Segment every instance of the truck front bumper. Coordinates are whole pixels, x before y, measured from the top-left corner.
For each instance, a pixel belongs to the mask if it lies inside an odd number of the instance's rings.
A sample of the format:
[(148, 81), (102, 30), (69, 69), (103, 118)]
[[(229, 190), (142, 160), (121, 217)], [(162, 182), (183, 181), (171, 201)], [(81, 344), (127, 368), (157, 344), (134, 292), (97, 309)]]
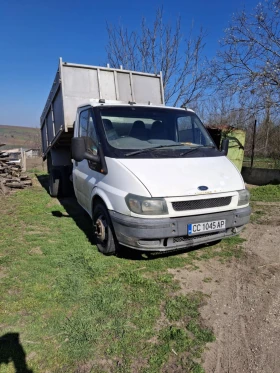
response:
[[(166, 251), (178, 249), (186, 247), (191, 247), (215, 241), (238, 234), (242, 229), (244, 225), (248, 223), (250, 219), (251, 208), (249, 206), (243, 208), (219, 213), (190, 216), (185, 217), (152, 219), (132, 217), (120, 214), (114, 211), (110, 211), (111, 218), (117, 238), (120, 244), (135, 249), (145, 251)], [(222, 231), (210, 232), (206, 232), (200, 235), (188, 235), (187, 225), (191, 224), (215, 221), (226, 220), (226, 229)]]

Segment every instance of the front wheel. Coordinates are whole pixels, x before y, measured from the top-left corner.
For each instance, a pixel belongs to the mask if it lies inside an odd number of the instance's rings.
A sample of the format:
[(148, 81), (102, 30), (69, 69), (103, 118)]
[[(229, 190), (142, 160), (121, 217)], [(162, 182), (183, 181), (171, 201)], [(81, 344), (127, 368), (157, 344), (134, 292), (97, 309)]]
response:
[(95, 206), (93, 212), (93, 227), (96, 240), (96, 244), (99, 251), (105, 255), (115, 255), (118, 247), (118, 243), (115, 237), (113, 226), (107, 209), (103, 203), (98, 202)]

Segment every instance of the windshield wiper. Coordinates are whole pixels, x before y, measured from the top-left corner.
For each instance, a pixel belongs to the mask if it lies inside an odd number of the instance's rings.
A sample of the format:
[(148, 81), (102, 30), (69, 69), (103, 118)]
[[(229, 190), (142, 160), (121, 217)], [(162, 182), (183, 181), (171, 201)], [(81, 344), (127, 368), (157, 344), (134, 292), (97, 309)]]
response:
[(146, 148), (135, 151), (128, 153), (125, 154), (126, 158), (128, 156), (130, 156), (138, 154), (149, 151), (151, 151), (161, 148), (166, 148), (171, 147), (182, 146), (182, 144), (171, 144), (167, 145), (161, 145), (149, 148)]
[(198, 146), (200, 147), (195, 147), (191, 149), (188, 149), (187, 151), (180, 153), (180, 156), (183, 156), (188, 154), (194, 151), (196, 151), (200, 148), (204, 146)]
[(211, 145), (211, 146), (198, 145), (200, 146), (194, 147), (192, 149), (188, 149), (187, 151), (180, 153), (180, 156), (183, 156), (188, 154), (194, 151), (196, 151), (200, 149), (201, 148), (214, 148), (216, 147)]

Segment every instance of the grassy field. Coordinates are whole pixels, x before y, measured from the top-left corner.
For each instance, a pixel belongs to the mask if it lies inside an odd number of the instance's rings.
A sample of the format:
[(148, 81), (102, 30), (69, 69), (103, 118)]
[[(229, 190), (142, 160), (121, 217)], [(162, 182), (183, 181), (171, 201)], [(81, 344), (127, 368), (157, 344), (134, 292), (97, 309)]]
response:
[(269, 184), (271, 185), (262, 186), (255, 188), (255, 187), (250, 189), (251, 197), (251, 201), (272, 202), (279, 202), (280, 200), (280, 184)]
[(17, 126), (0, 125), (0, 144), (6, 144), (5, 148), (13, 148), (22, 147), (26, 148), (30, 147), (34, 147), (34, 143), (38, 145), (38, 139), (40, 139), (39, 129), (37, 128)]
[(14, 365), (21, 366), (22, 372), (45, 373), (65, 372), (70, 373), (132, 372), (147, 373), (170, 372), (185, 372), (202, 373), (201, 355), (207, 343), (214, 341), (215, 337), (210, 329), (206, 328), (200, 314), (200, 306), (207, 301), (207, 296), (198, 291), (183, 295), (179, 292), (180, 288), (168, 269), (186, 266), (190, 272), (199, 270), (199, 262), (215, 257), (224, 264), (233, 257), (239, 258), (243, 256), (242, 239), (238, 237), (226, 240), (221, 244), (178, 254), (166, 255), (147, 255), (124, 251), (122, 257), (105, 257), (92, 245), (91, 222), (73, 199), (56, 200), (51, 198), (41, 184), (46, 185), (46, 175), (40, 175), (31, 189), (18, 192), (6, 198), (1, 197), (0, 244), (0, 373), (15, 373)]

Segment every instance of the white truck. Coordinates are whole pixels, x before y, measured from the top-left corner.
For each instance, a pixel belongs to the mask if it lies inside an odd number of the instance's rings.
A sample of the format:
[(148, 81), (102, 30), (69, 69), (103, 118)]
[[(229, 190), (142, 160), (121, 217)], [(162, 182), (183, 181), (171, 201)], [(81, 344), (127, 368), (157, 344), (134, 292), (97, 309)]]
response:
[(249, 206), (249, 194), (240, 173), (227, 157), (228, 140), (223, 141), (221, 150), (217, 148), (209, 134), (198, 117), (192, 110), (165, 106), (161, 73), (156, 75), (110, 68), (67, 63), (60, 60), (54, 82), (41, 117), (43, 156), (47, 160), (49, 176), (49, 189), (52, 196), (66, 196), (71, 189), (72, 181), (77, 201), (92, 218), (98, 250), (105, 254), (115, 254), (120, 244), (141, 251), (168, 251), (212, 242), (238, 234), (249, 220), (251, 210)]

